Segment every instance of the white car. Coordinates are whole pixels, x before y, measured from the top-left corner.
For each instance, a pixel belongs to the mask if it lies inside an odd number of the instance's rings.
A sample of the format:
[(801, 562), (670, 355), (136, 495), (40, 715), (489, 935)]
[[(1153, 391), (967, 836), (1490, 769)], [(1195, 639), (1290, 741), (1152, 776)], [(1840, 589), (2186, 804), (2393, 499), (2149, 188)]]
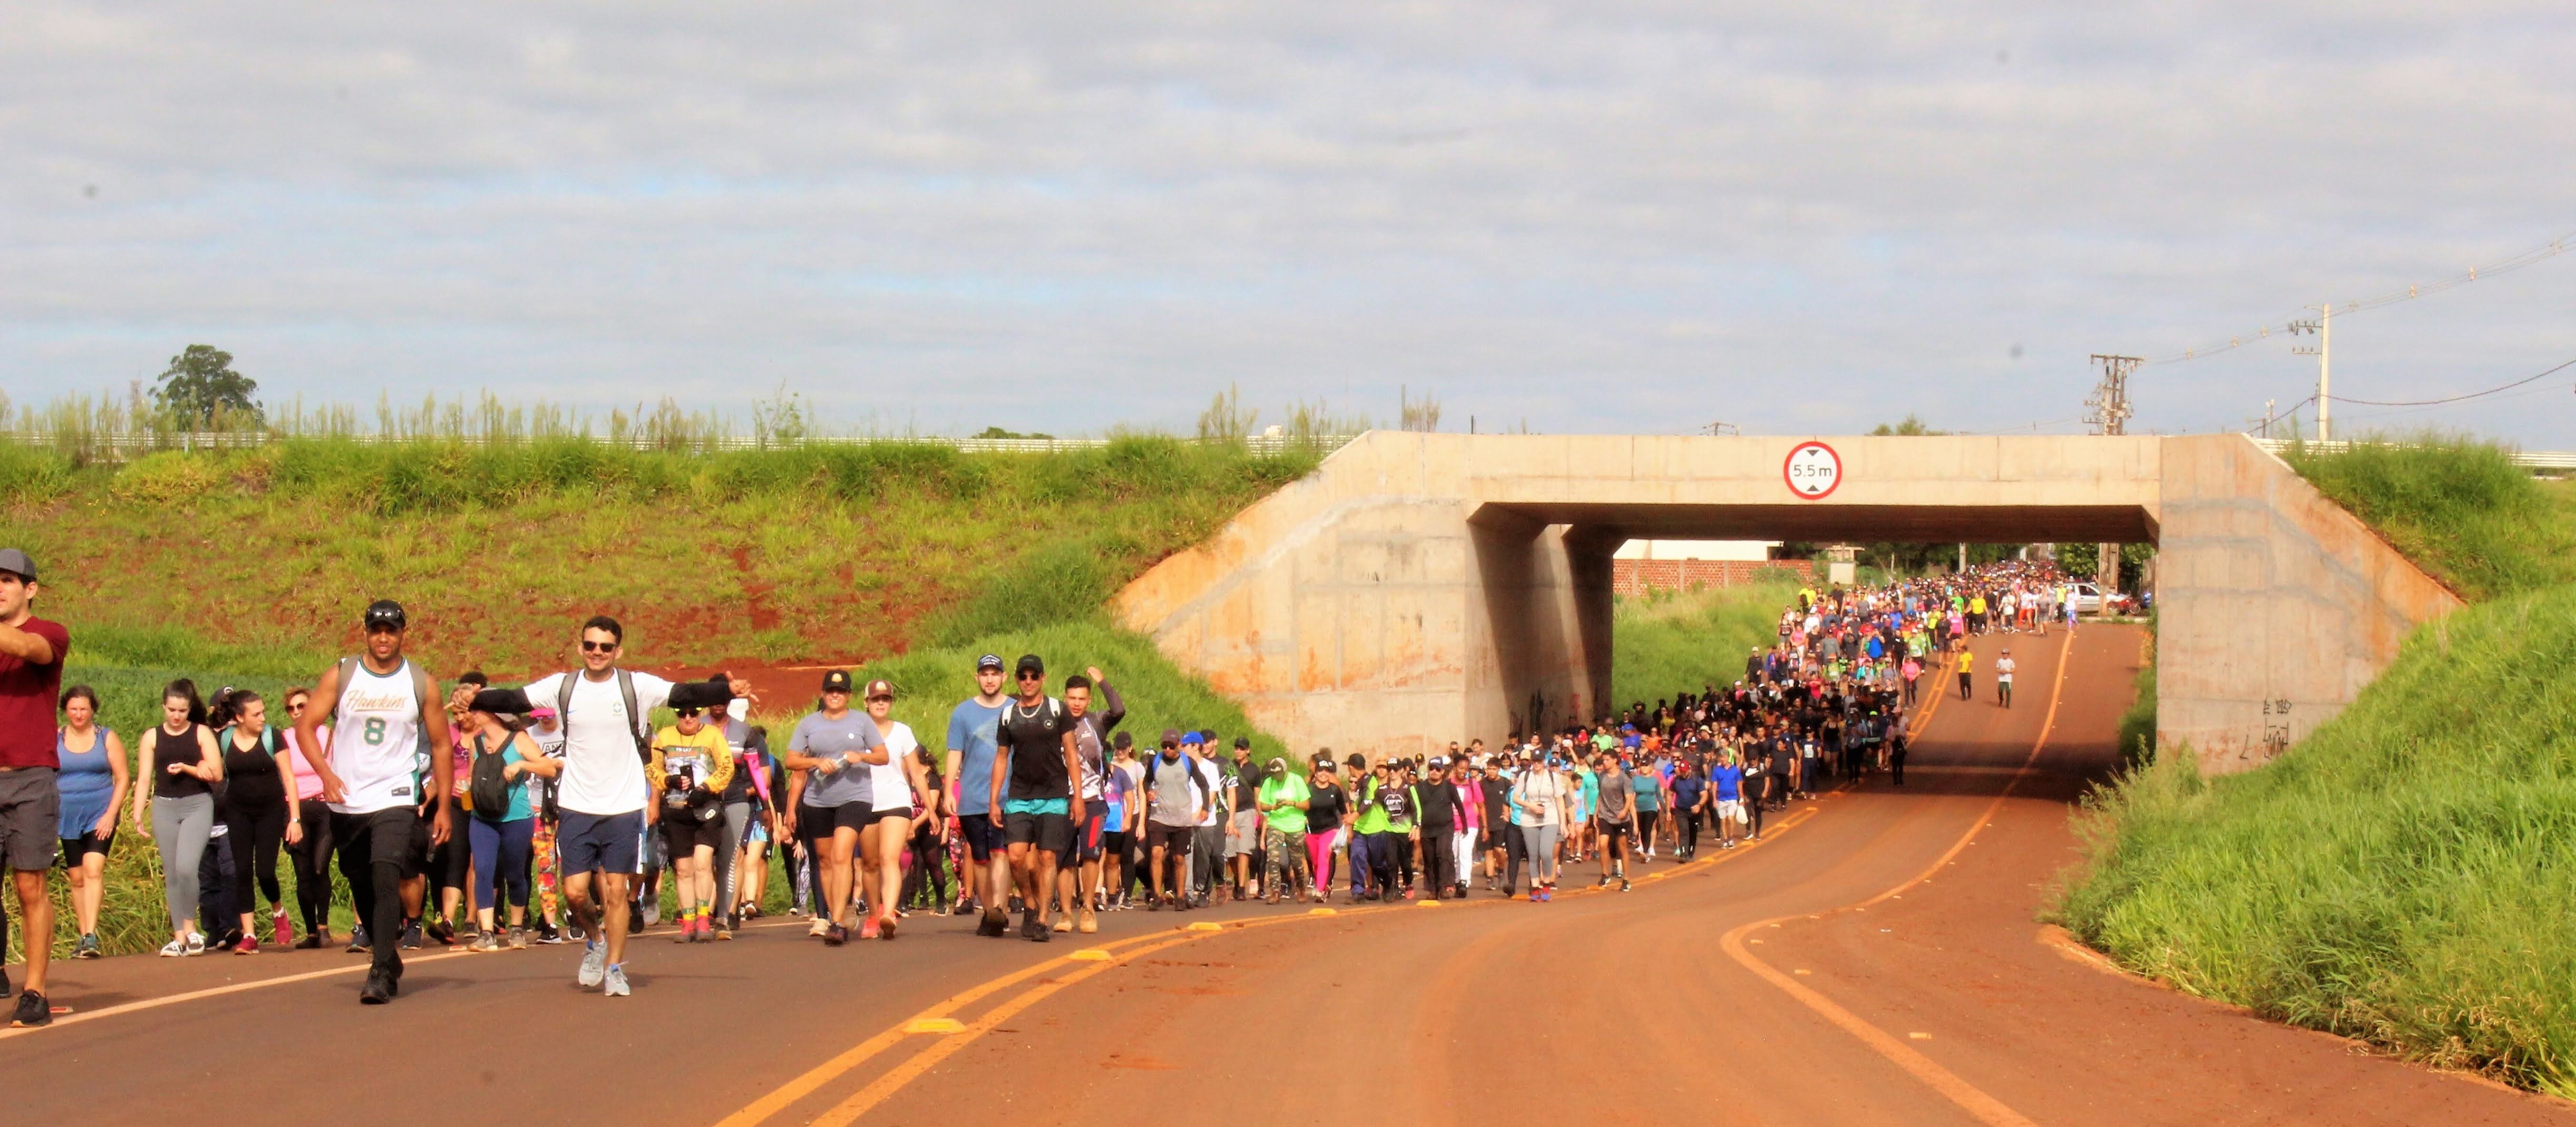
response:
[[(2097, 583), (2079, 582), (2074, 585), (2072, 600), (2079, 614), (2096, 615), (2105, 614), (2105, 596)], [(2107, 613), (2116, 614), (2126, 614), (2132, 603), (2130, 596), (2114, 590), (2108, 597), (2109, 605)]]

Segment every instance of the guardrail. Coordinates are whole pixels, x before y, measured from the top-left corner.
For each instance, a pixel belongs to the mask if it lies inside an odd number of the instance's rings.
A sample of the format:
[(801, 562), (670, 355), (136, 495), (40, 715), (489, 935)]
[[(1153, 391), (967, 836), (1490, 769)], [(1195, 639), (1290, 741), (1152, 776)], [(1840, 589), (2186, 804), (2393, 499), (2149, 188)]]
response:
[[(1114, 440), (1106, 438), (951, 438), (932, 436), (778, 439), (735, 436), (672, 438), (649, 435), (602, 436), (575, 435), (593, 442), (642, 450), (661, 449), (697, 453), (894, 442), (945, 445), (966, 453), (1054, 453), (1106, 447)], [(60, 437), (47, 432), (0, 431), (0, 441), (43, 447), (74, 446), (110, 462), (162, 450), (211, 450), (250, 449), (297, 437), (264, 431), (140, 433)], [(1327, 456), (1358, 437), (1350, 434), (1301, 436), (1284, 435), (1251, 435), (1239, 441), (1255, 454), (1274, 455), (1295, 449), (1310, 449)], [(359, 433), (331, 437), (363, 444), (416, 441), (448, 441), (470, 446), (529, 442), (527, 437), (491, 439), (476, 434), (419, 439)]]
[[(2510, 451), (2509, 457), (2517, 465), (2536, 470), (2568, 471), (2576, 470), (2576, 452), (2528, 451)], [(2306, 440), (2304, 446), (2328, 453), (2341, 453), (2350, 449), (2357, 444), (2349, 441), (2322, 441)], [(2253, 440), (2267, 451), (2277, 455), (2297, 444), (2292, 440), (2258, 438)]]

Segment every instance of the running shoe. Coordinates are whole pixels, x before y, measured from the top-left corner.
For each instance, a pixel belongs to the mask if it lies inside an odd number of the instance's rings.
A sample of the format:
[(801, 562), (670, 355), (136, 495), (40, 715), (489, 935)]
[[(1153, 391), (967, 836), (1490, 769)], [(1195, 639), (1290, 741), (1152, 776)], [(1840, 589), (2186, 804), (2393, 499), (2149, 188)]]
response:
[[(447, 919), (441, 917), (426, 925), (425, 933), (428, 938), (435, 940), (443, 946), (457, 946), (457, 934)], [(421, 934), (424, 929), (420, 929), (417, 924), (414, 935)]]
[(202, 933), (191, 933), (187, 938), (183, 947), (182, 954), (186, 956), (202, 956), (206, 950), (205, 938)]
[(1051, 930), (1060, 933), (1071, 933), (1073, 929), (1073, 921), (1069, 918), (1060, 918), (1052, 924)]
[(51, 1008), (46, 997), (32, 988), (21, 992), (18, 996), (11, 1024), (12, 1028), (35, 1028), (49, 1025), (51, 1021)]
[(858, 937), (862, 940), (876, 940), (880, 938), (881, 932), (880, 920), (877, 916), (871, 915), (862, 920)]
[(977, 931), (978, 935), (988, 937), (1002, 937), (1007, 933), (1009, 926), (1008, 916), (1001, 907), (995, 906), (984, 909)]
[(83, 934), (80, 939), (74, 955), (76, 959), (98, 959), (102, 957), (102, 953), (96, 934)]
[(292, 949), (299, 950), (309, 950), (320, 949), (327, 941), (325, 936), (318, 932), (309, 932), (294, 942)]
[(237, 955), (255, 955), (259, 953), (260, 947), (255, 935), (245, 934), (240, 941), (233, 949), (233, 953)]
[(346, 953), (366, 954), (371, 953), (372, 946), (368, 930), (365, 926), (359, 925), (353, 929), (349, 945), (345, 949)]
[(292, 929), (287, 912), (281, 904), (273, 911), (271, 919), (273, 944), (281, 949), (293, 949)]
[(731, 941), (733, 937), (733, 932), (731, 928), (720, 924), (714, 927), (713, 938), (717, 941)]
[(362, 1005), (383, 1005), (390, 1001), (393, 993), (390, 976), (379, 970), (371, 970), (358, 997)]
[(658, 896), (642, 906), (641, 910), (644, 923), (649, 926), (659, 924), (661, 916)]
[(828, 920), (817, 916), (810, 922), (808, 936), (810, 937), (819, 938), (827, 934), (832, 925)]
[(1631, 890), (1631, 884), (1627, 879), (1621, 879), (1619, 886), (1619, 891), (1623, 893), (1627, 892)]
[(847, 929), (841, 925), (835, 923), (828, 926), (823, 936), (823, 940), (826, 946), (838, 947), (844, 945), (848, 939)]
[(879, 928), (879, 938), (890, 941), (896, 938), (899, 925), (897, 917), (888, 917), (881, 921)]
[(609, 997), (619, 997), (630, 996), (631, 992), (627, 977), (621, 966), (610, 966), (605, 969), (603, 988), (603, 995)]
[(573, 921), (566, 921), (563, 931), (564, 935), (571, 940), (580, 941), (587, 939), (584, 927), (577, 922)]
[(596, 988), (602, 984), (606, 965), (606, 951), (604, 943), (593, 939), (588, 944), (577, 974), (577, 984), (585, 988)]
[(422, 926), (416, 923), (405, 928), (399, 939), (399, 949), (412, 950), (422, 949), (423, 945), (424, 932)]
[(471, 953), (492, 953), (501, 950), (501, 945), (492, 932), (486, 931), (466, 947)]
[(174, 939), (159, 950), (160, 957), (182, 957), (185, 953), (185, 941), (181, 939)]
[(515, 927), (509, 928), (506, 946), (511, 950), (523, 950), (527, 948), (530, 942), (528, 930), (524, 927)]

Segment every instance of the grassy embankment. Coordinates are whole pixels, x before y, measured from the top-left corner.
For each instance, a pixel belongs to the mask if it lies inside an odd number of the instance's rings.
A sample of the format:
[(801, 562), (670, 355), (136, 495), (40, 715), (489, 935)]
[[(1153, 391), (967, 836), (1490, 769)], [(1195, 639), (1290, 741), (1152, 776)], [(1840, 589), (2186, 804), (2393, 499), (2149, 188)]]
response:
[(2062, 923), (2133, 970), (2285, 1021), (2355, 1037), (2428, 1064), (2479, 1071), (2521, 1086), (2576, 1097), (2576, 868), (2576, 498), (2559, 485), (2535, 482), (2490, 447), (2455, 441), (2290, 458), (2308, 479), (2369, 522), (2411, 558), (2475, 601), (2466, 611), (2417, 631), (2395, 664), (2351, 706), (2268, 767), (2245, 774), (2203, 779), (2191, 755), (2166, 755), (2091, 798), (2080, 823), (2091, 858), (2059, 904)]
[(1771, 645), (1776, 639), (1776, 622), (1781, 609), (1794, 600), (1798, 584), (1793, 573), (1782, 571), (1778, 578), (1746, 586), (1657, 593), (1616, 599), (1613, 612), (1613, 705), (1620, 708), (1640, 700), (1651, 706), (1684, 690), (1696, 692), (1709, 685), (1727, 686), (1742, 677), (1744, 659), (1750, 647)]
[[(614, 613), (627, 623), (630, 665), (858, 662), (899, 686), (897, 716), (938, 747), (949, 706), (970, 692), (974, 654), (1041, 652), (1057, 677), (1099, 664), (1128, 697), (1133, 731), (1175, 726), (1252, 732), (1241, 711), (1162, 658), (1149, 640), (1111, 627), (1100, 608), (1117, 586), (1165, 554), (1203, 538), (1249, 502), (1312, 468), (1313, 456), (1257, 457), (1235, 447), (1136, 437), (1101, 449), (1042, 455), (966, 455), (942, 446), (888, 442), (708, 456), (641, 452), (569, 438), (477, 448), (437, 441), (379, 446), (311, 439), (240, 453), (159, 453), (125, 466), (80, 466), (52, 453), (0, 446), (0, 540), (26, 547), (47, 570), (40, 612), (70, 625), (76, 638), (68, 679), (100, 689), (106, 722), (129, 737), (153, 722), (160, 685), (175, 676), (273, 691), (310, 680), (354, 643), (354, 615), (371, 597), (396, 597), (409, 607), (423, 664), (446, 677), (476, 665), (506, 679), (568, 665), (574, 625), (590, 612)], [(150, 950), (165, 938), (154, 851), (130, 833), (114, 853), (101, 938), (114, 951)], [(810, 703), (810, 684), (770, 675), (759, 716), (781, 736)]]

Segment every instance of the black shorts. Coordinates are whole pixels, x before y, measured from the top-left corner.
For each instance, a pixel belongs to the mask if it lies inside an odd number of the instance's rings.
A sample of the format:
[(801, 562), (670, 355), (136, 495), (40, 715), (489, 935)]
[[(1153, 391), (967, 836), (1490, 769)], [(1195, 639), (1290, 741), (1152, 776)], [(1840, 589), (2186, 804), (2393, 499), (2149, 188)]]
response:
[(989, 861), (993, 853), (1004, 848), (1006, 843), (1004, 829), (992, 823), (987, 811), (959, 815), (960, 835), (967, 845), (973, 862), (980, 863)]
[(1073, 828), (1071, 848), (1062, 852), (1059, 859), (1061, 864), (1069, 866), (1082, 861), (1098, 861), (1103, 855), (1103, 827), (1105, 808), (1099, 800), (1087, 800), (1086, 805), (1086, 817), (1083, 823)]
[(721, 816), (710, 822), (702, 822), (685, 810), (666, 811), (658, 823), (670, 857), (675, 860), (693, 857), (694, 849), (703, 846), (720, 852), (729, 847), (727, 826)]
[(76, 838), (60, 838), (61, 865), (66, 869), (80, 868), (84, 856), (93, 854), (105, 857), (110, 854), (114, 833), (102, 836), (92, 832)]
[(1029, 844), (1038, 849), (1062, 856), (1073, 847), (1073, 825), (1068, 813), (1006, 813), (1004, 830), (1006, 840), (1010, 845)]
[(800, 804), (798, 808), (798, 836), (809, 841), (818, 841), (834, 836), (838, 829), (848, 829), (854, 832), (862, 831), (875, 820), (874, 812), (862, 804), (854, 802), (834, 807), (817, 807)]
[(1600, 847), (1604, 852), (1616, 849), (1629, 839), (1631, 828), (1630, 823), (1623, 821), (1606, 821), (1596, 821), (1595, 825), (1600, 838)]
[(1148, 820), (1145, 824), (1144, 838), (1146, 851), (1161, 850), (1172, 856), (1186, 855), (1190, 849), (1195, 827), (1187, 826), (1168, 826)]

